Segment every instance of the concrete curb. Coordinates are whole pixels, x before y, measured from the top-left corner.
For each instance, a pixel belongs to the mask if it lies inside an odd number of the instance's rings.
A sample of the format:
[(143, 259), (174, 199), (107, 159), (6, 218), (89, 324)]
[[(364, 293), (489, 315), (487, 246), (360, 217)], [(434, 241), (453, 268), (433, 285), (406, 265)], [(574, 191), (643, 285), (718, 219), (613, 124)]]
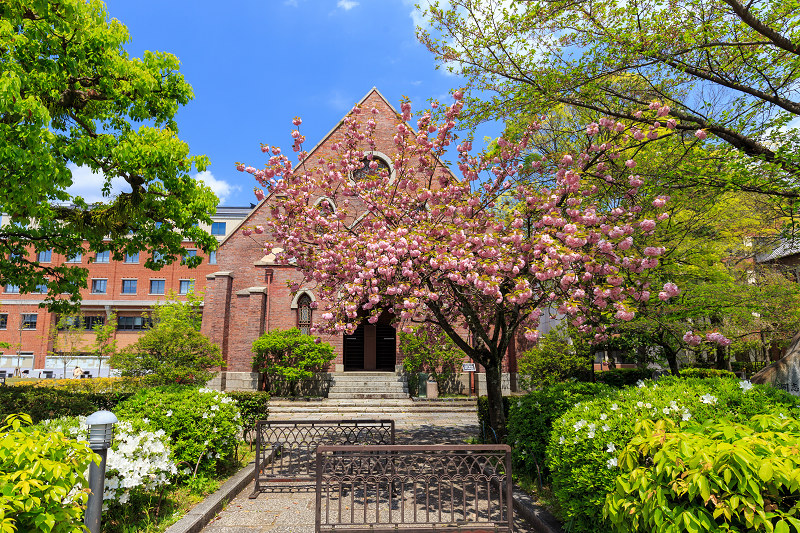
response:
[(513, 504), (515, 512), (529, 522), (540, 533), (564, 533), (559, 523), (555, 518), (548, 510), (534, 502), (529, 495), (515, 485), (513, 487)]
[(168, 528), (165, 533), (198, 533), (223, 509), (225, 505), (238, 495), (253, 480), (254, 472), (254, 462), (251, 462), (228, 480), (215, 492), (194, 507), (180, 520)]

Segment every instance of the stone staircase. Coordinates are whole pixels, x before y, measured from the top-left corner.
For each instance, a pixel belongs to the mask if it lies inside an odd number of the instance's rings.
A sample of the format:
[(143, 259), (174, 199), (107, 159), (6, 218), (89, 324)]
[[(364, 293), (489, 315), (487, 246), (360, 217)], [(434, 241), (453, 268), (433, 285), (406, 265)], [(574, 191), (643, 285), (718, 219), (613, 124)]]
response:
[(401, 399), (327, 399), (293, 400), (270, 399), (268, 420), (294, 421), (309, 420), (329, 420), (388, 419), (394, 420), (397, 428), (401, 429), (416, 428), (423, 426), (450, 427), (478, 426), (476, 400), (460, 399), (456, 400), (444, 399), (433, 400)]
[(441, 399), (433, 400), (409, 398), (405, 377), (392, 372), (364, 372), (334, 373), (327, 398), (271, 399), (269, 403), (269, 420), (293, 421), (310, 420), (323, 420), (392, 419), (400, 430), (428, 426), (441, 428), (478, 426), (476, 399)]
[(409, 399), (408, 389), (405, 377), (394, 372), (379, 372), (364, 371), (332, 374), (332, 380), (328, 395), (328, 399)]

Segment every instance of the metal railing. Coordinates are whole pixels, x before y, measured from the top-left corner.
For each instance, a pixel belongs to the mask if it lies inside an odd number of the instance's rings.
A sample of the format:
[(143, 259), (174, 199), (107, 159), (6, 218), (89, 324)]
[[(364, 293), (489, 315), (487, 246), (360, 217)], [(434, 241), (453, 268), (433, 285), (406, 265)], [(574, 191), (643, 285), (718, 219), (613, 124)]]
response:
[(390, 445), (395, 443), (395, 426), (393, 420), (352, 420), (330, 421), (311, 420), (303, 421), (277, 421), (258, 421), (255, 426), (256, 447), (255, 468), (255, 486), (250, 498), (255, 498), (265, 483), (276, 482), (312, 482), (316, 480), (315, 455), (318, 445)]
[(505, 445), (440, 445), (436, 446), (319, 446), (316, 455), (316, 505), (315, 528), (316, 533), (339, 531), (350, 533), (368, 533), (391, 532), (418, 533), (435, 531), (470, 532), (511, 532), (513, 527), (513, 511), (510, 446)]

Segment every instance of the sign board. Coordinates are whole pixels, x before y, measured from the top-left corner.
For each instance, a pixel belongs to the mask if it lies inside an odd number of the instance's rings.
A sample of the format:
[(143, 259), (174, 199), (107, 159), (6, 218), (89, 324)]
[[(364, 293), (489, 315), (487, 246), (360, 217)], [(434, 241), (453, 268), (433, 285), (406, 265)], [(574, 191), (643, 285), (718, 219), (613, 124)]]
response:
[(467, 372), (474, 372), (476, 371), (476, 367), (475, 363), (463, 363), (462, 366), (462, 371)]

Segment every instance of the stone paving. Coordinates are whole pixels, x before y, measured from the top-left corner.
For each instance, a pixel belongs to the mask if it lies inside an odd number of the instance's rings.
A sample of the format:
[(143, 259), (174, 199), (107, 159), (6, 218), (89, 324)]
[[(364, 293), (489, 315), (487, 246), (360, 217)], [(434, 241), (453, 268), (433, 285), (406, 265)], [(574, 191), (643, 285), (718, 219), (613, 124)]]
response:
[[(256, 499), (248, 499), (254, 487), (252, 481), (223, 511), (202, 530), (205, 533), (314, 533), (315, 494), (313, 484), (295, 483), (277, 487), (272, 487), (260, 493)], [(398, 425), (396, 437), (397, 444), (463, 444), (465, 440), (478, 434), (477, 424), (451, 426), (445, 425), (446, 418), (443, 414), (426, 424), (413, 426), (406, 424)], [(532, 533), (538, 531), (515, 514), (515, 533)]]

